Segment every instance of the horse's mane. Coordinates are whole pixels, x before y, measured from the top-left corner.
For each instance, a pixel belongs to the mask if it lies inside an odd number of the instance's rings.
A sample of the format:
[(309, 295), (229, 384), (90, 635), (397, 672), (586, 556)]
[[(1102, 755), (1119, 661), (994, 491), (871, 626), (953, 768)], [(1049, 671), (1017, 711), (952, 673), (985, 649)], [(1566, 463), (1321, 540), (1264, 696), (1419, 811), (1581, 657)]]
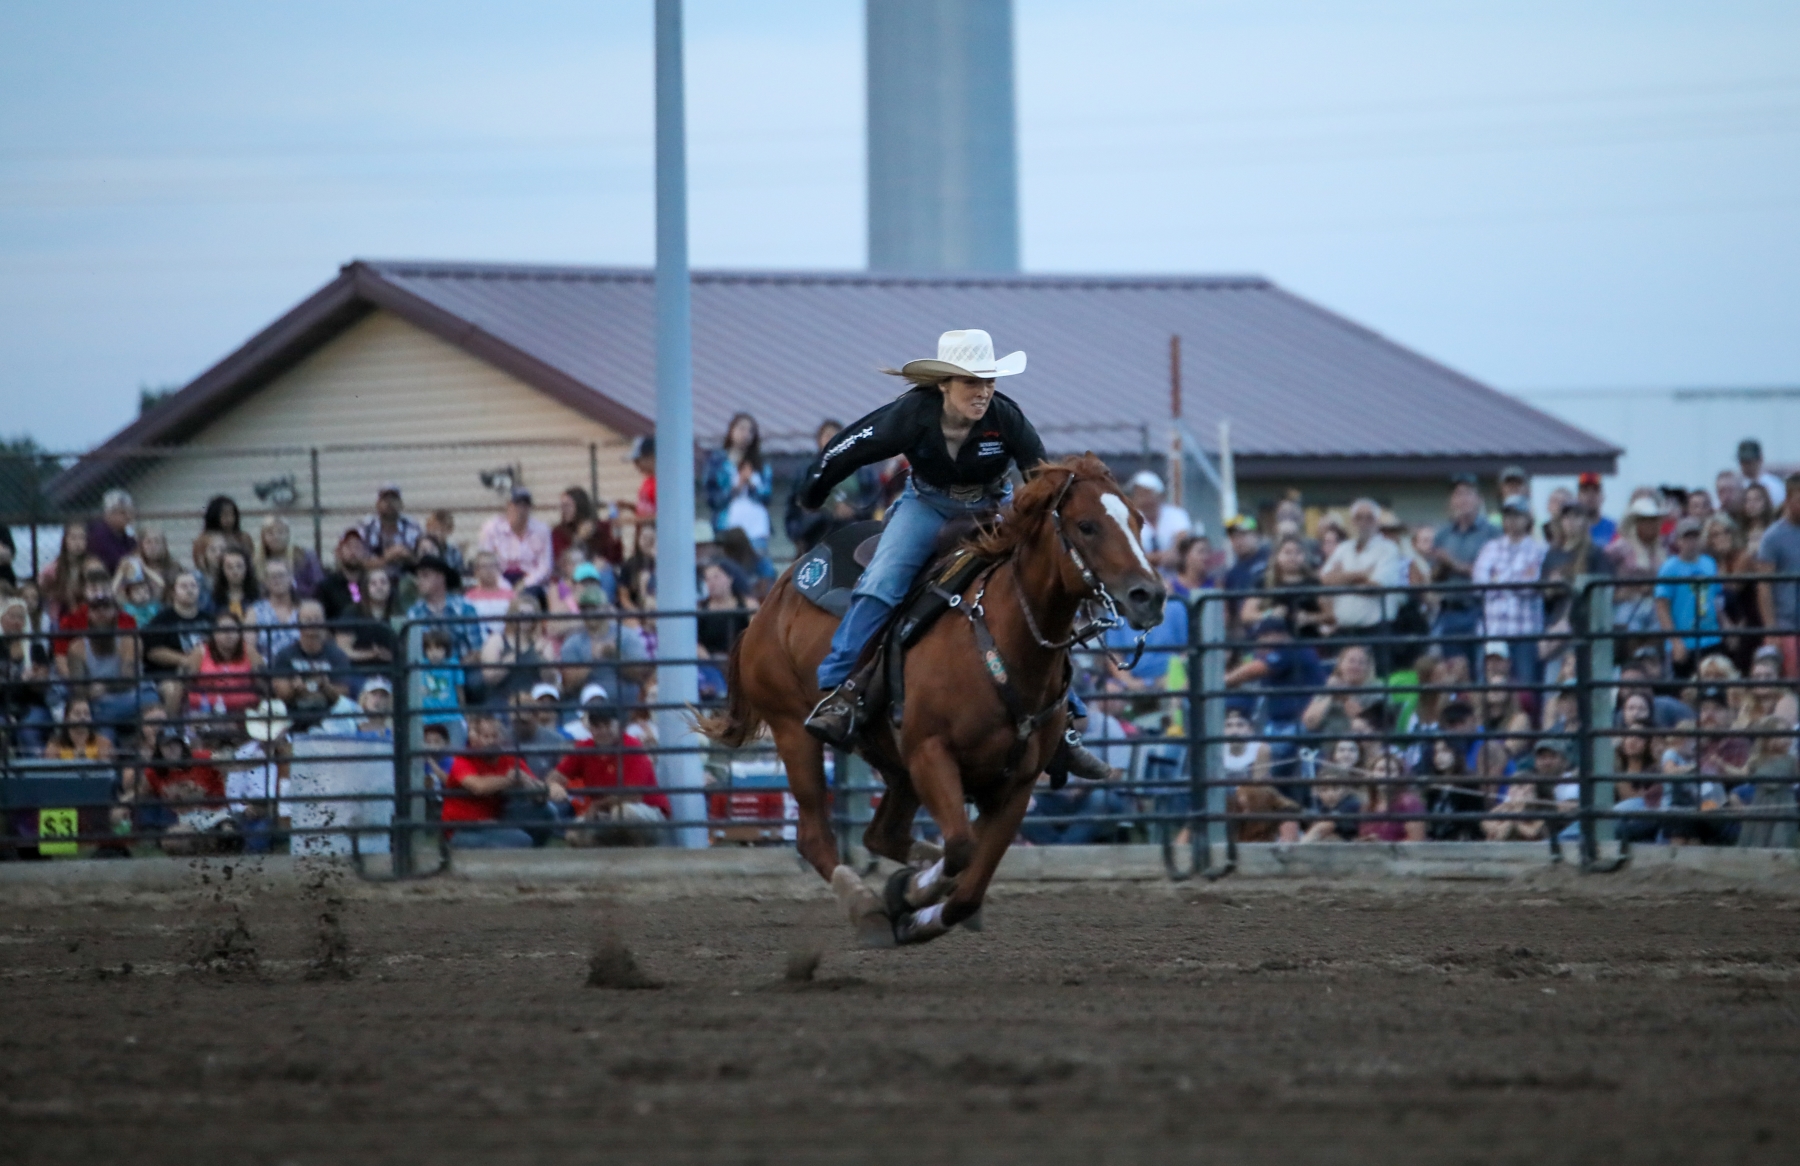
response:
[(1091, 452), (1041, 465), (1033, 478), (1016, 493), (1010, 510), (1003, 512), (1001, 520), (983, 528), (970, 538), (967, 545), (982, 556), (997, 559), (1007, 557), (1036, 534), (1067, 485), (1087, 481), (1096, 482), (1104, 489), (1117, 491), (1117, 484), (1107, 466)]

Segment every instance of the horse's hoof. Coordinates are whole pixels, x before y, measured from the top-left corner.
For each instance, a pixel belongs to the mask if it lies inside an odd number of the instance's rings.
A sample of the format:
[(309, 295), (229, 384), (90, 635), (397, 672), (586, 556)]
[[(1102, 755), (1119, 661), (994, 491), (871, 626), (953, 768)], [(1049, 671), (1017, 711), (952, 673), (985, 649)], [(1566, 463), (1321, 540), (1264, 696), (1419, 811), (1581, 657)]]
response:
[(926, 841), (914, 839), (911, 844), (907, 860), (909, 865), (920, 867), (927, 867), (940, 860), (944, 856), (942, 846)]
[(896, 941), (903, 946), (927, 942), (948, 933), (949, 929), (942, 921), (944, 905), (940, 903), (896, 918), (893, 929)]
[(879, 912), (874, 912), (857, 918), (854, 922), (857, 946), (872, 950), (893, 949), (897, 944), (893, 923), (889, 917)]
[(841, 864), (834, 869), (830, 882), (833, 893), (852, 924), (860, 927), (860, 922), (865, 916), (876, 915), (885, 921), (887, 916), (881, 899), (863, 883), (854, 870), (848, 866)]
[(903, 867), (890, 875), (884, 886), (882, 898), (887, 916), (892, 919), (899, 919), (908, 914), (913, 908), (907, 901), (906, 894), (911, 879), (917, 872), (909, 867)]

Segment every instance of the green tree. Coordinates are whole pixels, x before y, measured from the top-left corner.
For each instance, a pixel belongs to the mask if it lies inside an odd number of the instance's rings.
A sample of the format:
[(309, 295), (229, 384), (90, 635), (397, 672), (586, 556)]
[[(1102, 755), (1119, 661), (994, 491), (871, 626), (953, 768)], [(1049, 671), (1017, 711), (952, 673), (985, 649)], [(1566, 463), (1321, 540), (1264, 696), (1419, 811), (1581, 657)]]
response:
[(61, 470), (61, 465), (30, 436), (22, 434), (0, 439), (0, 522), (19, 524), (47, 518), (54, 512), (44, 495), (43, 487)]

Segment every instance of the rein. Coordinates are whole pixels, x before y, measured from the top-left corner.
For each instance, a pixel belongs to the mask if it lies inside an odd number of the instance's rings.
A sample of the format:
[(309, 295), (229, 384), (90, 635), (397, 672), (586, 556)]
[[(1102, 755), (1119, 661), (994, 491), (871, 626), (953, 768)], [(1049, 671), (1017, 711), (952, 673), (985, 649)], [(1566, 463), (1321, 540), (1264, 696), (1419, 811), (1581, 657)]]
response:
[[(982, 572), (966, 612), (983, 664), (997, 688), (1015, 730), (1001, 780), (1011, 779), (1033, 735), (1067, 702), (1074, 670), (1066, 655), (1063, 659), (1064, 679), (1061, 688), (1045, 706), (1027, 715), (1022, 697), (1013, 683), (1004, 659), (987, 623), (984, 600), (992, 576), (1002, 565), (1013, 564), (1012, 579), (1014, 593), (1030, 633), (1040, 647), (1058, 654), (1077, 644), (1087, 642), (1124, 622), (1103, 582), (1096, 577), (1065, 532), (1060, 509), (1077, 477), (1071, 470), (1049, 509), (1061, 547), (1076, 567), (1086, 589), (1077, 611), (1090, 610), (1097, 602), (1104, 609), (1088, 618), (1085, 625), (1078, 624), (1064, 640), (1054, 642), (1044, 635), (1020, 580), (1017, 568), (1018, 547)], [(1136, 649), (1126, 671), (1135, 666), (1144, 649), (1147, 630), (1138, 635)], [(1110, 650), (1102, 646), (1109, 658), (1118, 663)]]

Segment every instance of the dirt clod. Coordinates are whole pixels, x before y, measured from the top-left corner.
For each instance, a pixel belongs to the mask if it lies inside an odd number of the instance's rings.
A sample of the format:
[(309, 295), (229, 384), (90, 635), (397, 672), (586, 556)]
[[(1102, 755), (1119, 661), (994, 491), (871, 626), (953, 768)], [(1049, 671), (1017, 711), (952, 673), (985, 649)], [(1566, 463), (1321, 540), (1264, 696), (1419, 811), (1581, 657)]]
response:
[(789, 983), (799, 984), (813, 982), (822, 958), (821, 952), (815, 949), (791, 952), (788, 956), (784, 972), (784, 980)]
[(589, 958), (587, 983), (589, 987), (620, 990), (640, 990), (661, 988), (661, 984), (644, 973), (631, 949), (620, 940), (608, 938), (598, 943)]
[(203, 938), (198, 951), (189, 963), (197, 970), (229, 978), (255, 978), (262, 974), (260, 957), (252, 936), (241, 914), (235, 911)]

